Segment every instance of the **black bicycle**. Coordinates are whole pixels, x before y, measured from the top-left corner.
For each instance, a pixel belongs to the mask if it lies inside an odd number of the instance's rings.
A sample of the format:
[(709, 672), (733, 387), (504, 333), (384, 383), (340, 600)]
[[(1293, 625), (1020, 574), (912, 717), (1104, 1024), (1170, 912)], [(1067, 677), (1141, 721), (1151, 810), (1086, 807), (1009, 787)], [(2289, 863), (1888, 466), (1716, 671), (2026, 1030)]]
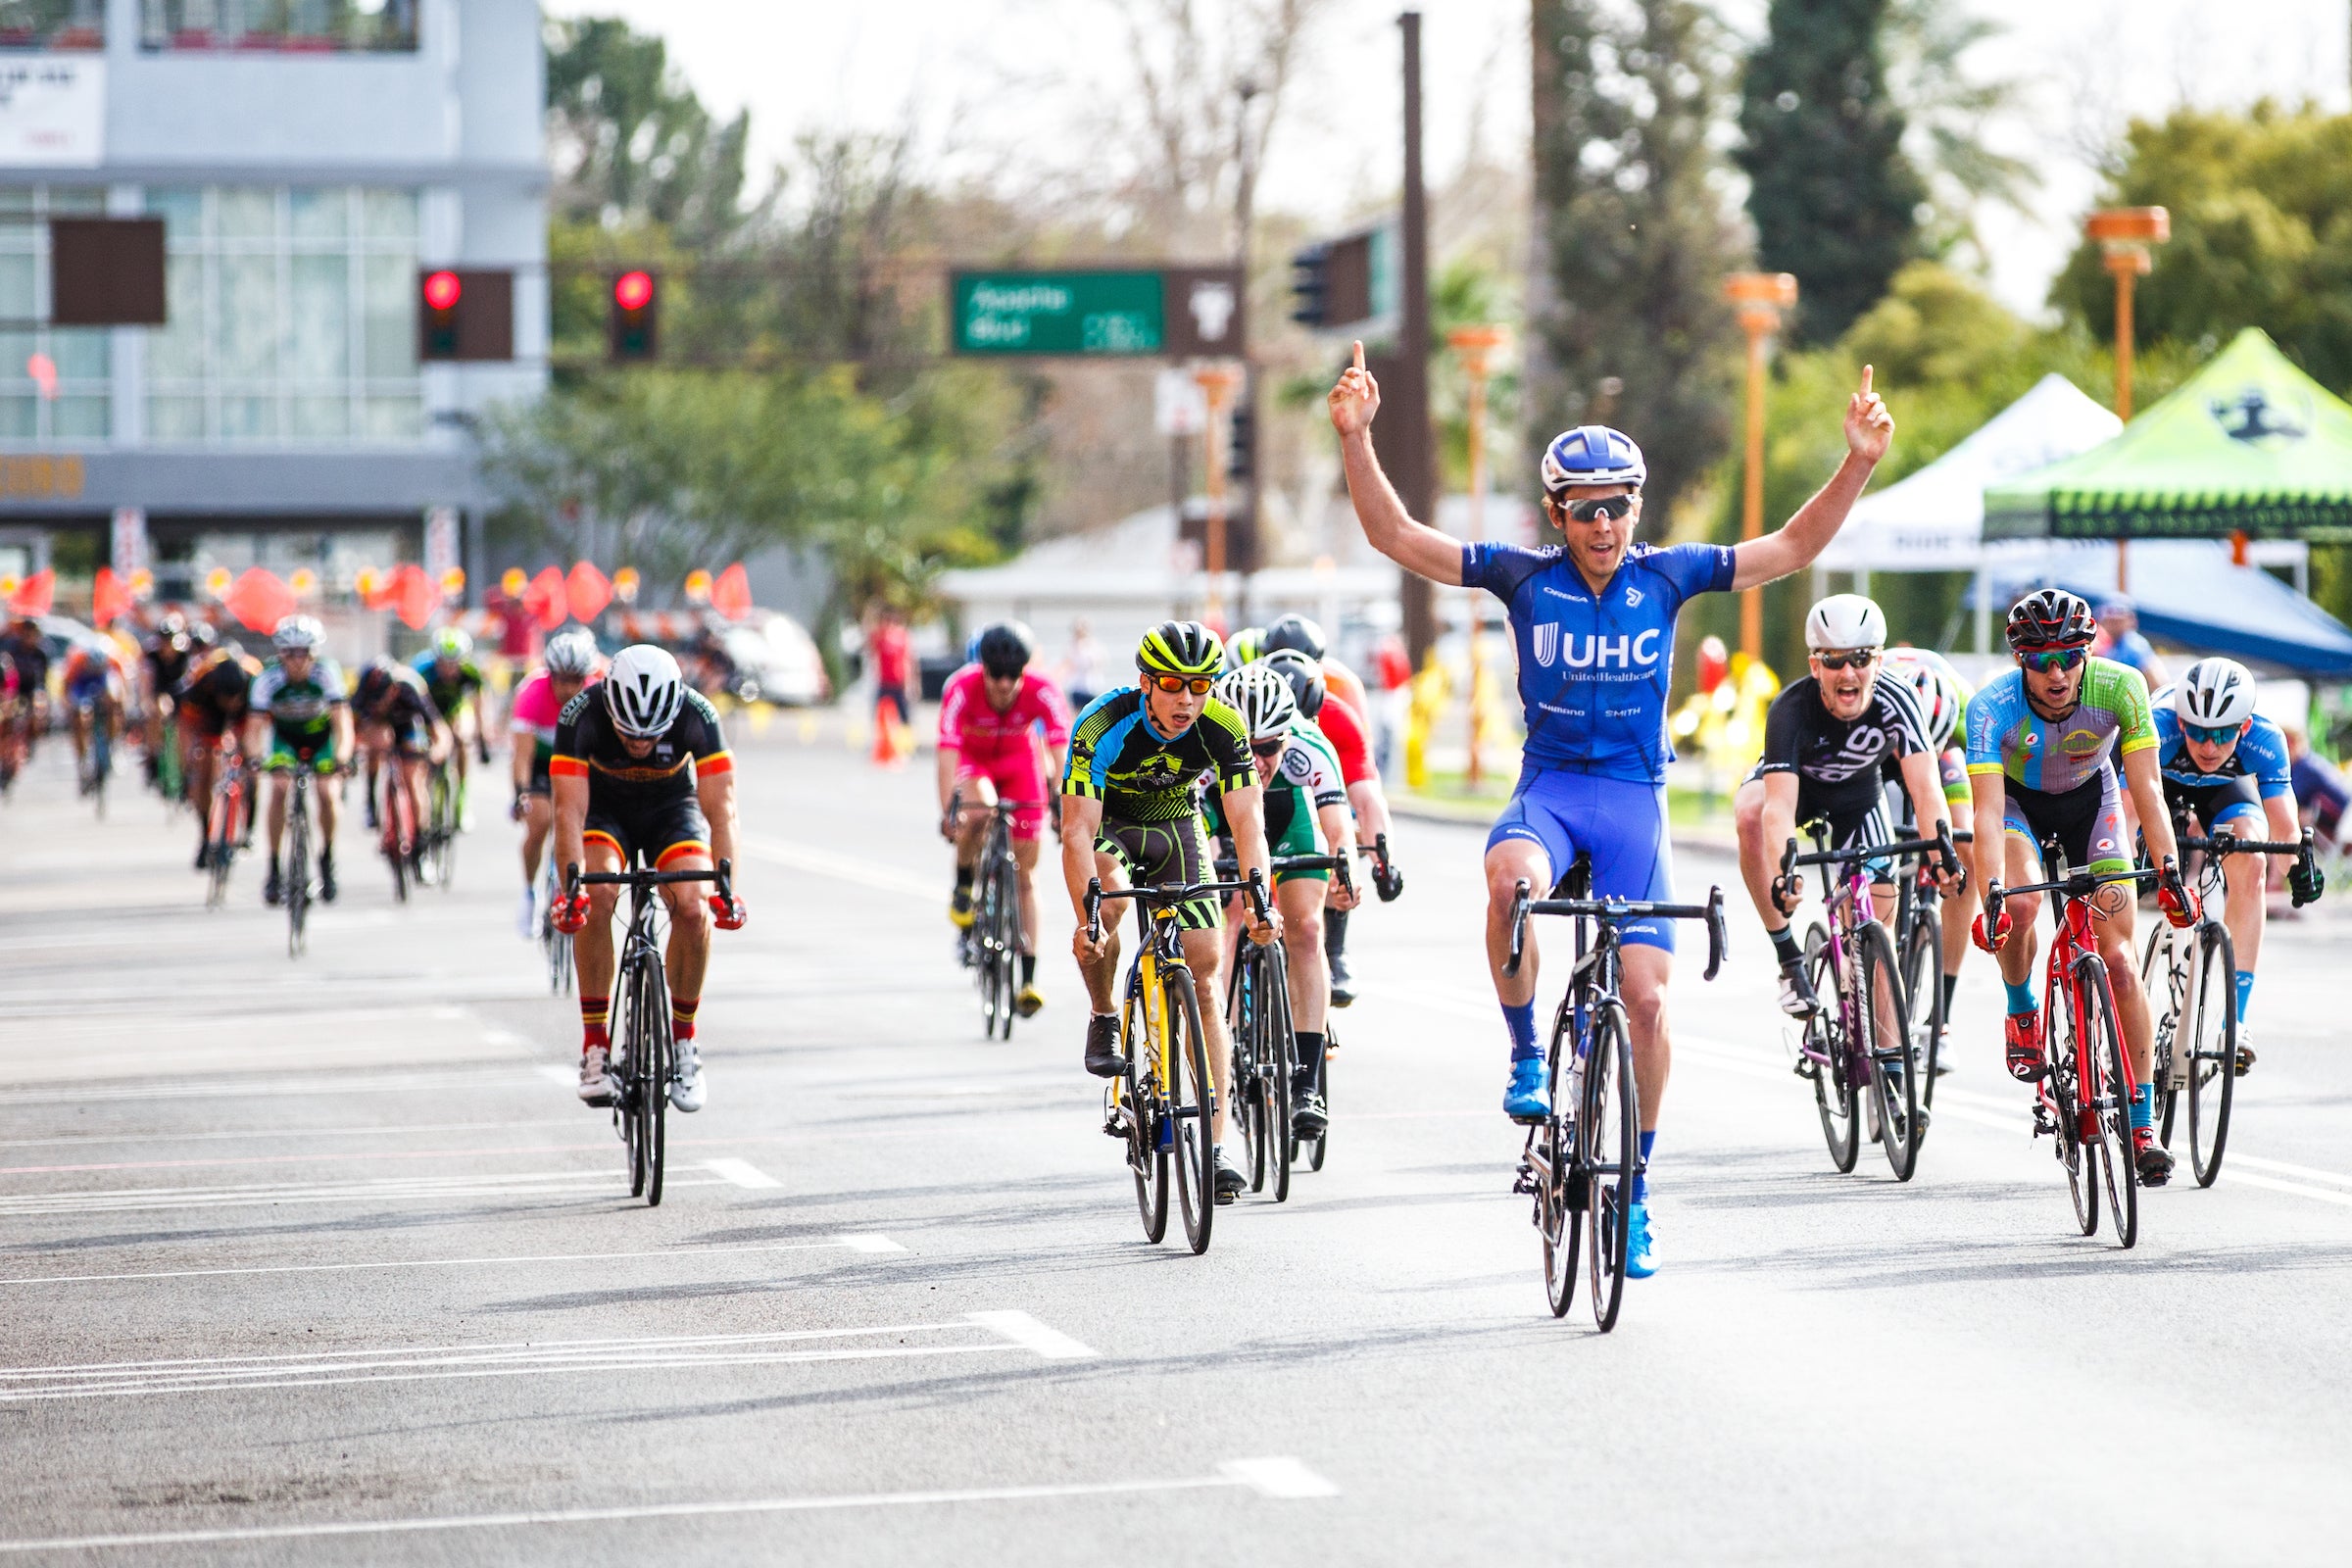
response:
[(300, 958), (307, 950), (307, 915), (314, 895), (311, 839), (311, 797), (315, 778), (329, 777), (338, 769), (332, 763), (322, 769), (308, 757), (301, 757), (285, 769), (290, 774), (282, 856), (282, 901), (288, 919), (288, 956)]
[(720, 898), (731, 899), (731, 861), (722, 859), (715, 868), (665, 872), (648, 868), (585, 873), (575, 864), (565, 867), (566, 898), (576, 897), (583, 886), (608, 885), (630, 889), (630, 912), (612, 994), (610, 1081), (616, 1086), (611, 1102), (615, 1129), (624, 1146), (633, 1198), (643, 1196), (650, 1206), (658, 1206), (662, 1198), (665, 1152), (665, 1113), (674, 1068), (670, 1006), (661, 940), (665, 924), (655, 889), (667, 884), (712, 881)]
[[(1012, 848), (1011, 827), (1017, 811), (1036, 808), (1036, 803), (999, 801), (992, 803), (972, 891), (974, 919), (960, 946), (962, 963), (974, 971), (984, 1011), (984, 1037), (1009, 1040), (1018, 1011), (1019, 970), (1024, 942), (1020, 896), (1022, 876)], [(960, 793), (952, 796), (945, 818), (952, 827), (960, 819)]]
[[(1325, 1139), (1299, 1140), (1294, 1127), (1300, 1064), (1287, 981), (1287, 942), (1280, 940), (1261, 946), (1237, 932), (1237, 951), (1228, 987), (1226, 1013), (1233, 1046), (1229, 1092), (1245, 1145), (1251, 1192), (1265, 1192), (1270, 1184), (1275, 1201), (1287, 1201), (1295, 1161), (1303, 1153), (1319, 1170)], [(1275, 876), (1319, 870), (1333, 872), (1352, 891), (1348, 856), (1278, 856), (1270, 861)], [(1220, 861), (1216, 868), (1221, 875), (1238, 875), (1238, 862)], [(1312, 1064), (1319, 1093), (1323, 1061)]]
[[(1936, 1078), (1944, 1071), (1939, 1051), (1948, 1021), (1941, 976), (1945, 918), (1967, 918), (1965, 913), (1946, 914), (1932, 865), (1923, 858), (1901, 881), (1893, 928), (1895, 949), (1912, 1043), (1912, 1061), (1922, 1075), (1919, 1093), (1919, 1105), (1932, 1111)], [(1955, 846), (1973, 843), (1974, 832), (1961, 828), (1950, 835)], [(1906, 831), (1917, 831), (1906, 821)]]
[(1511, 910), (1506, 975), (1517, 975), (1530, 915), (1559, 915), (1574, 919), (1575, 949), (1568, 984), (1554, 1017), (1546, 1054), (1551, 1113), (1531, 1125), (1513, 1192), (1534, 1197), (1534, 1221), (1542, 1239), (1547, 1298), (1554, 1316), (1564, 1316), (1575, 1295), (1580, 1247), (1589, 1253), (1592, 1305), (1600, 1332), (1612, 1330), (1621, 1306), (1628, 1249), (1628, 1216), (1639, 1164), (1639, 1112), (1628, 1019), (1621, 998), (1620, 923), (1630, 919), (1704, 919), (1710, 950), (1704, 977), (1711, 981), (1719, 970), (1726, 949), (1722, 888), (1712, 886), (1705, 905), (1684, 905), (1590, 898), (1591, 860), (1581, 854), (1546, 899), (1534, 899), (1529, 883), (1519, 882)]

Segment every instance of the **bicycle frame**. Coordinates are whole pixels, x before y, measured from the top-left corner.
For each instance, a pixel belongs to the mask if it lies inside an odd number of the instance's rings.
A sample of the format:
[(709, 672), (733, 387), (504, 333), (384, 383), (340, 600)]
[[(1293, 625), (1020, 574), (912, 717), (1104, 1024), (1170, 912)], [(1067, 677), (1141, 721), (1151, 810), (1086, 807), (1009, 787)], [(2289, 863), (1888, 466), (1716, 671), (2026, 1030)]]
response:
[[(1868, 1063), (1861, 1054), (1861, 1002), (1849, 980), (1855, 958), (1849, 954), (1849, 939), (1858, 940), (1858, 928), (1865, 920), (1880, 923), (1873, 905), (1867, 917), (1861, 913), (1873, 886), (1869, 868), (1872, 861), (1936, 854), (1946, 868), (1957, 866), (1955, 844), (1947, 829), (1935, 838), (1904, 840), (1886, 845), (1837, 850), (1825, 848), (1799, 855), (1795, 839), (1789, 840), (1782, 861), (1782, 877), (1788, 878), (1796, 867), (1819, 867), (1827, 922), (1829, 970), (1838, 994), (1841, 1029), (1847, 1050), (1847, 1069), (1857, 1084), (1868, 1083)], [(1831, 1066), (1828, 1054), (1801, 1041), (1798, 1054), (1821, 1069)], [(1840, 865), (1846, 866), (1841, 883), (1833, 873)], [(1889, 930), (1890, 938), (1899, 934), (1899, 925)]]

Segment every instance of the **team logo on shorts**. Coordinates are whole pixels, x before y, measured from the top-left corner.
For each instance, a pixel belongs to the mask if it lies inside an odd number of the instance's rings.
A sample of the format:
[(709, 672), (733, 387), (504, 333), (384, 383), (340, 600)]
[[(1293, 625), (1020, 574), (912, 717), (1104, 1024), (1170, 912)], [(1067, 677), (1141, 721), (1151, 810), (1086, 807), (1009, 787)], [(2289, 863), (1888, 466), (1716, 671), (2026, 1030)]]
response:
[(1544, 622), (1535, 624), (1532, 629), (1533, 653), (1539, 665), (1548, 667), (1554, 664), (1558, 655), (1560, 628), (1558, 623)]

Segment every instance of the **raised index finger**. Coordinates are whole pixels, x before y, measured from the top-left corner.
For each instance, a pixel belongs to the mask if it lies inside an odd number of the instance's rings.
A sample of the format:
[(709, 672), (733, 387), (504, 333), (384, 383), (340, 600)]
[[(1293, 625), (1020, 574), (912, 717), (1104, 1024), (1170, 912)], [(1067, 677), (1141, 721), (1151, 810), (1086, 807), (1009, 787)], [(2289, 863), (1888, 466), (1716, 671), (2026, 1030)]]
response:
[(1867, 397), (1871, 395), (1873, 390), (1873, 380), (1874, 367), (1866, 364), (1862, 370), (1860, 386), (1860, 395)]
[(1362, 372), (1365, 368), (1364, 349), (1361, 340), (1354, 340), (1353, 345), (1352, 368)]

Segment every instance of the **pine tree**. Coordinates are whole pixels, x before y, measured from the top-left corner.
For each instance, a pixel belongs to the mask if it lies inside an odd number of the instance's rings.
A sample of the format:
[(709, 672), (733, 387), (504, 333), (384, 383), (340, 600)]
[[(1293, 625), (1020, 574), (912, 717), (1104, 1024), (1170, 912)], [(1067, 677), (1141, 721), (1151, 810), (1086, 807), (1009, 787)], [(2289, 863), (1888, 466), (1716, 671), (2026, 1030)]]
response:
[(1536, 451), (1565, 425), (1601, 421), (1625, 429), (1643, 449), (1649, 472), (1644, 507), (1650, 538), (1664, 532), (1679, 498), (1726, 452), (1737, 396), (1739, 333), (1721, 290), (1724, 274), (1743, 260), (1743, 244), (1719, 190), (1726, 170), (1708, 135), (1728, 108), (1728, 60), (1708, 11), (1693, 0), (1533, 0), (1535, 231), (1528, 317), (1530, 332), (1527, 400)]
[(1744, 143), (1737, 157), (1751, 180), (1748, 202), (1764, 269), (1796, 274), (1801, 292), (1795, 330), (1800, 341), (1830, 343), (1883, 296), (1894, 272), (1912, 255), (1927, 187), (1901, 151), (1905, 121), (1886, 89), (1881, 40), (1888, 0), (1770, 0), (1767, 37), (1746, 62), (1740, 118)]

